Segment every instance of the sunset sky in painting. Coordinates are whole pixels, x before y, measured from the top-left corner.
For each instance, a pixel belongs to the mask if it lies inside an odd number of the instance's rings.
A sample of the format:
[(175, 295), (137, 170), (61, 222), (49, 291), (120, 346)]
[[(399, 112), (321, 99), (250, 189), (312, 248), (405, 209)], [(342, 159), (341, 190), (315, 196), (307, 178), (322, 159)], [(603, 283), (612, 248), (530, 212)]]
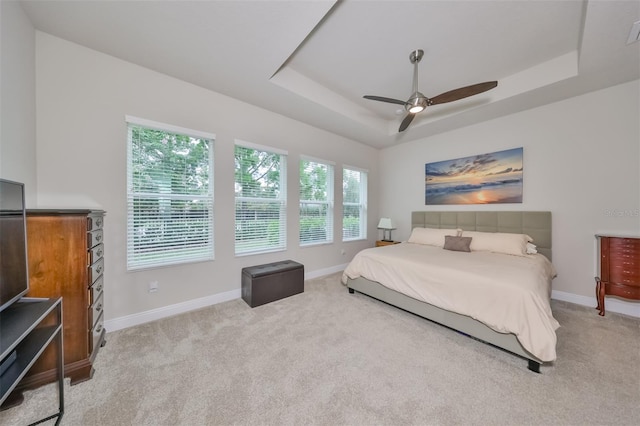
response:
[(464, 182), (470, 184), (474, 184), (501, 179), (513, 179), (522, 177), (522, 160), (523, 148), (516, 148), (508, 150), (462, 158), (425, 164), (426, 180), (426, 184), (449, 184), (459, 182)]

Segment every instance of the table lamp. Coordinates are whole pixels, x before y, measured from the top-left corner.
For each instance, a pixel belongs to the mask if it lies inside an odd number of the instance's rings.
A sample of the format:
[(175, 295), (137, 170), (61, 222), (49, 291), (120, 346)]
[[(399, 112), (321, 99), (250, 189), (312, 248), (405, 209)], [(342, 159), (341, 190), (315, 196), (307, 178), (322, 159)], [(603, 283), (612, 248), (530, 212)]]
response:
[[(381, 241), (393, 241), (391, 238), (391, 230), (396, 229), (396, 228), (390, 218), (384, 218), (384, 217), (380, 219), (377, 229), (383, 229), (383, 240)], [(387, 230), (389, 235), (387, 236)]]

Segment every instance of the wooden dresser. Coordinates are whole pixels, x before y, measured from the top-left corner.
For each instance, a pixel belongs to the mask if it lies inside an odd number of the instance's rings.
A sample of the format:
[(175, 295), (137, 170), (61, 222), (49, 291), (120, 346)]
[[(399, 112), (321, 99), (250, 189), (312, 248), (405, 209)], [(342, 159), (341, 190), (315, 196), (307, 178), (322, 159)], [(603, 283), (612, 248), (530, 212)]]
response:
[[(27, 242), (30, 288), (29, 297), (63, 297), (63, 319), (64, 363), (65, 377), (70, 377), (72, 385), (91, 378), (93, 374), (93, 364), (99, 348), (104, 342), (105, 331), (103, 325), (104, 254), (103, 233), (104, 210), (27, 210)], [(20, 385), (21, 389), (33, 388), (55, 380), (55, 365), (53, 353), (45, 353), (32, 369)]]
[(596, 235), (598, 242), (598, 270), (599, 276), (596, 277), (596, 286), (597, 308), (601, 316), (605, 316), (605, 295), (611, 295), (634, 300), (640, 300), (640, 237), (605, 235)]

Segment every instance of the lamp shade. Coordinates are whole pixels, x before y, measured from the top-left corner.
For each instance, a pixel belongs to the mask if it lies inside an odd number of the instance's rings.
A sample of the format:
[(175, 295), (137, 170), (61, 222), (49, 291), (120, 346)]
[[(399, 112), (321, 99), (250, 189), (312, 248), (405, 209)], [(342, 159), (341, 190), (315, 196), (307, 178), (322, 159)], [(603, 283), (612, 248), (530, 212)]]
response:
[(394, 224), (392, 220), (389, 218), (383, 218), (385, 217), (381, 218), (378, 225), (378, 229), (388, 229), (386, 230), (396, 229)]

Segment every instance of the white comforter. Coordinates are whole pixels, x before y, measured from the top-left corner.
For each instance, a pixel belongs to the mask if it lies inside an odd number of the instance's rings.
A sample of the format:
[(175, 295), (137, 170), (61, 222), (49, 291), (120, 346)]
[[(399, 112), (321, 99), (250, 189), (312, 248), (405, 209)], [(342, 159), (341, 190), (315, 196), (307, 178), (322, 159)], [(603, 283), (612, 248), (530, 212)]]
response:
[(502, 333), (513, 333), (525, 349), (542, 361), (553, 361), (556, 357), (556, 329), (560, 326), (552, 315), (550, 304), (551, 281), (556, 274), (552, 264), (542, 255), (517, 256), (479, 251), (469, 253), (449, 251), (435, 246), (407, 243), (393, 245), (363, 250), (356, 255), (343, 273), (343, 284), (350, 278), (364, 277), (411, 297), (450, 311), (471, 317)]

